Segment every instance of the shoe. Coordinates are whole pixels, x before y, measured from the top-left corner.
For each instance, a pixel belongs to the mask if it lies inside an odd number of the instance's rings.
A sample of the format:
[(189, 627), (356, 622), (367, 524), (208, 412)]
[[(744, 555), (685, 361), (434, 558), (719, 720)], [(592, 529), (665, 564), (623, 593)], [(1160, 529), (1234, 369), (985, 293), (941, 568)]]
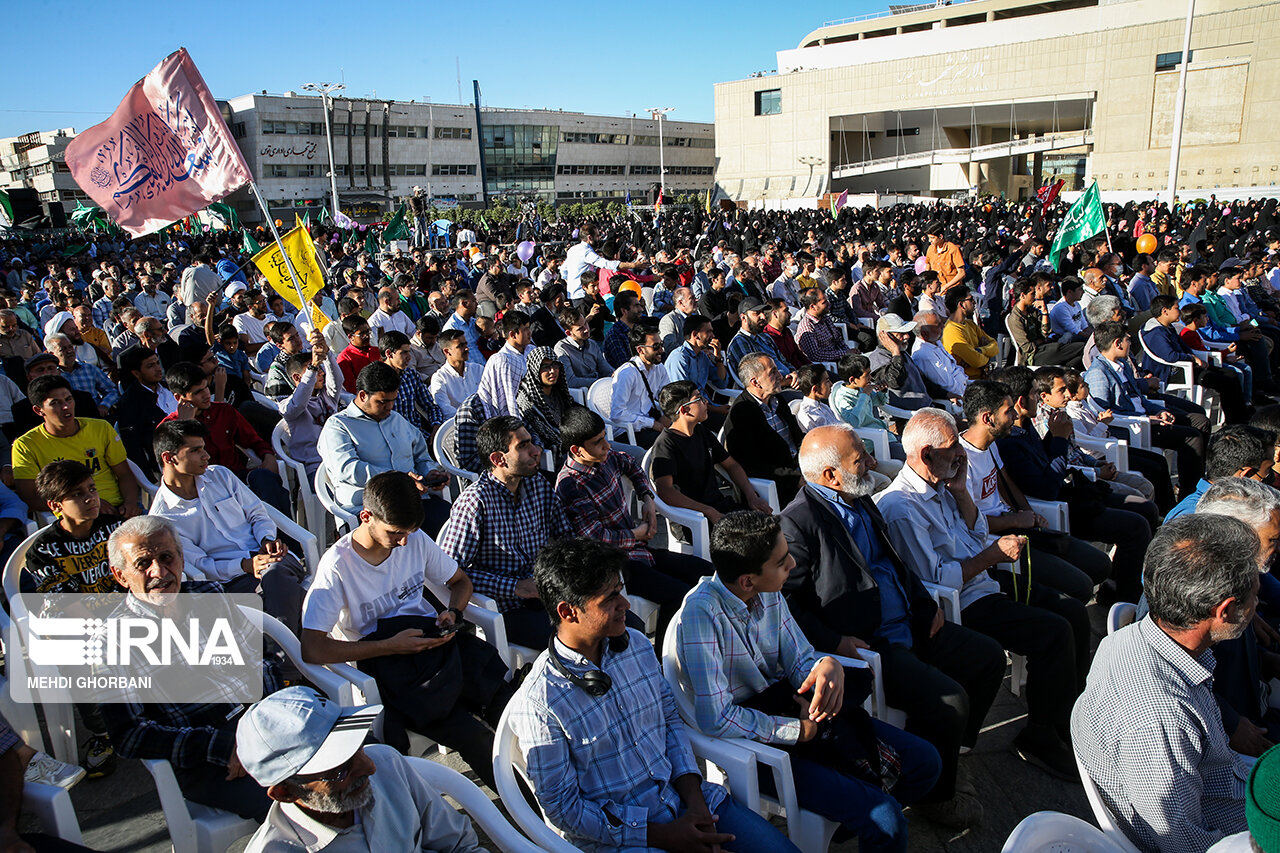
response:
[(79, 766), (64, 763), (39, 750), (31, 759), (24, 774), (24, 781), (54, 786), (69, 789), (86, 776), (86, 770)]
[(1046, 726), (1029, 725), (1014, 738), (1013, 751), (1023, 760), (1064, 781), (1080, 783), (1075, 761), (1070, 749), (1052, 729)]
[(934, 803), (918, 803), (911, 806), (912, 810), (931, 822), (952, 829), (961, 830), (976, 827), (981, 823), (984, 815), (982, 804), (973, 796), (958, 791), (953, 797), (946, 801)]
[(88, 778), (100, 778), (110, 774), (115, 768), (115, 756), (109, 738), (106, 734), (96, 734), (91, 736), (84, 748), (84, 764)]
[(957, 792), (967, 794), (974, 797), (977, 797), (977, 789), (973, 782), (972, 776), (962, 767), (957, 767), (957, 773), (954, 787)]

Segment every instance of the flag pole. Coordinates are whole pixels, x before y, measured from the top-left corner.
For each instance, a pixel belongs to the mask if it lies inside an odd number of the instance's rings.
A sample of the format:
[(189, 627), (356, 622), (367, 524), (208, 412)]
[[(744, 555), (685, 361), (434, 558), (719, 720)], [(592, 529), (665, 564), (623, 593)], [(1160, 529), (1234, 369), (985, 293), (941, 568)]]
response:
[(272, 233), (274, 239), (281, 252), (287, 269), (299, 300), (299, 310), (306, 313), (314, 328), (314, 320), (309, 309), (309, 301), (305, 296), (289, 255), (282, 242), (281, 237), (264, 199), (254, 181), (250, 180), (249, 185)]

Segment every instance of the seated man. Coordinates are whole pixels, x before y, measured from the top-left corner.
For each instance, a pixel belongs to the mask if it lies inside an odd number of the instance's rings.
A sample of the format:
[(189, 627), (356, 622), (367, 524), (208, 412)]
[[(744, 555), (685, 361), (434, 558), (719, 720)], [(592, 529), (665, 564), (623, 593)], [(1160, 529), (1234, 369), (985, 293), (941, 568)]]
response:
[(622, 577), (626, 557), (616, 548), (581, 538), (550, 545), (537, 556), (535, 572), (537, 591), (557, 628), (514, 697), (510, 723), (519, 741), (533, 792), (549, 822), (574, 846), (589, 853), (640, 849), (675, 850), (716, 850), (722, 845), (739, 853), (799, 853), (796, 847), (766, 820), (731, 799), (723, 788), (702, 780), (670, 688), (649, 642), (640, 632), (627, 629)]
[(536, 649), (546, 645), (552, 626), (540, 603), (532, 576), (533, 558), (547, 542), (573, 532), (565, 513), (549, 482), (538, 473), (541, 451), (519, 418), (503, 415), (484, 421), (476, 435), (477, 450), (486, 468), (480, 479), (466, 488), (452, 506), (450, 515), (438, 538), (441, 546), (468, 576), (476, 591), (493, 598), (504, 619), (508, 638), (514, 643)]
[[(819, 657), (792, 617), (781, 590), (795, 564), (777, 518), (763, 513), (746, 511), (727, 514), (713, 529), (711, 551), (716, 574), (703, 578), (686, 599), (676, 631), (676, 651), (693, 695), (697, 728), (714, 737), (743, 737), (774, 745), (790, 754), (799, 805), (839, 823), (869, 849), (906, 849), (907, 823), (899, 802), (913, 803), (934, 788), (941, 767), (938, 753), (928, 742), (868, 716), (857, 702), (871, 689), (870, 671), (845, 670), (834, 657)], [(884, 760), (885, 752), (897, 757), (893, 766)]]
[[(726, 356), (731, 365), (736, 365), (749, 354), (763, 354), (769, 356), (786, 376), (792, 372), (793, 366), (785, 360), (778, 350), (773, 338), (766, 331), (770, 318), (770, 305), (760, 300), (749, 296), (742, 300), (738, 308), (740, 320), (740, 327), (733, 336), (726, 348)], [(739, 375), (739, 381), (747, 381)]]
[(631, 327), (629, 339), (634, 354), (614, 372), (610, 405), (610, 418), (614, 423), (634, 426), (637, 444), (644, 448), (651, 447), (661, 431), (670, 424), (658, 405), (658, 394), (669, 382), (667, 371), (663, 363), (664, 351), (659, 333), (651, 321), (640, 321)]
[[(0, 404), (7, 404), (10, 422), (2, 422), (4, 434), (12, 441), (24, 433), (40, 425), (43, 420), (16, 382), (4, 382), (7, 377), (0, 375)], [(54, 376), (59, 374), (58, 360), (51, 353), (41, 353), (27, 360), (24, 366), (26, 380), (24, 384), (29, 392), (30, 382), (43, 376)], [(72, 396), (76, 412), (81, 412), (86, 417), (99, 417), (98, 403), (92, 394), (73, 389)]]
[(108, 513), (130, 518), (140, 513), (138, 484), (128, 464), (125, 448), (119, 436), (108, 422), (90, 417), (75, 418), (71, 386), (63, 376), (45, 376), (30, 382), (28, 396), (44, 423), (20, 436), (14, 443), (12, 451), (14, 486), (16, 492), (34, 512), (47, 511), (47, 506), (38, 496), (35, 485), (37, 474), (50, 462), (63, 459), (81, 461), (93, 473), (100, 499), (106, 502)]
[(942, 319), (929, 310), (914, 314), (917, 338), (911, 356), (913, 362), (923, 375), (928, 393), (935, 399), (948, 399), (954, 402), (961, 398), (970, 380), (965, 371), (941, 342), (943, 332)]
[(871, 372), (871, 381), (888, 391), (888, 402), (895, 406), (914, 410), (930, 404), (929, 390), (924, 374), (910, 356), (911, 333), (916, 327), (915, 320), (907, 321), (895, 314), (885, 314), (876, 321), (878, 347), (867, 355)]
[(977, 309), (976, 300), (969, 288), (963, 285), (957, 285), (946, 292), (943, 298), (949, 312), (941, 336), (942, 345), (957, 363), (961, 364), (966, 375), (971, 379), (979, 378), (998, 355), (999, 347), (997, 341), (989, 336), (974, 322), (973, 317)]
[(350, 341), (349, 345), (338, 354), (337, 361), (342, 372), (344, 389), (350, 393), (356, 393), (356, 380), (363, 368), (380, 360), (381, 356), (379, 348), (371, 344), (371, 332), (368, 321), (357, 313), (344, 317), (341, 322), (342, 330)]
[[(376, 679), (384, 701), (399, 717), (388, 722), (385, 741), (406, 750), (409, 744), (400, 728), (419, 732), (456, 750), (489, 787), (494, 787), (491, 758), (493, 734), (468, 711), (474, 711), (495, 726), (509, 693), (503, 680), (507, 670), (492, 647), (461, 628), (462, 614), (472, 594), (472, 583), (451, 558), (421, 530), (423, 516), (414, 481), (406, 474), (393, 470), (376, 475), (367, 482), (358, 528), (339, 539), (325, 554), (306, 597), (301, 634), (303, 660), (321, 665), (350, 661)], [(448, 589), (448, 607), (439, 614), (423, 595), (425, 583)]]
[(721, 466), (742, 495), (747, 496), (747, 507), (766, 512), (772, 511), (770, 505), (757, 494), (742, 466), (729, 454), (705, 424), (709, 402), (704, 393), (690, 380), (671, 382), (659, 393), (659, 404), (672, 426), (662, 431), (652, 448), (652, 478), (659, 498), (672, 507), (694, 510), (706, 516), (709, 524), (715, 524), (723, 513), (742, 508), (736, 501), (722, 492), (716, 466)]
[(924, 409), (912, 416), (902, 436), (908, 462), (877, 502), (886, 523), (890, 542), (922, 580), (959, 590), (963, 624), (1000, 642), (1003, 647), (1029, 658), (1027, 692), (1028, 724), (1014, 739), (1014, 749), (1019, 757), (1066, 781), (1074, 778), (1075, 764), (1069, 747), (1067, 726), (1071, 705), (1079, 692), (1083, 666), (1077, 663), (1076, 638), (1082, 634), (1088, 641), (1088, 618), (1083, 604), (1040, 585), (1022, 583), (1016, 599), (1005, 594), (992, 569), (1021, 557), (1026, 541), (1022, 536), (1005, 535), (991, 541), (987, 523), (967, 489), (967, 458), (952, 417), (939, 409)]
[(258, 593), (263, 599), (263, 609), (298, 634), (303, 594), (301, 583), (308, 571), (302, 562), (289, 551), (261, 500), (227, 468), (211, 464), (207, 449), (208, 429), (197, 420), (168, 420), (156, 428), (153, 451), (162, 468), (160, 485), (150, 507), (150, 514), (171, 520), (179, 530), (188, 574), (195, 580), (215, 580), (229, 593)]
[(481, 425), (491, 417), (491, 413), (478, 392), (464, 399), (454, 416), (455, 426), (453, 451), (455, 464), (461, 469), (479, 474), (484, 472), (485, 467), (476, 445), (476, 436)]
[(446, 418), (429, 391), (427, 385), (413, 367), (412, 346), (408, 337), (394, 330), (384, 330), (381, 340), (382, 361), (396, 371), (401, 379), (394, 409), (411, 423), (419, 428), (429, 440)]
[(456, 328), (440, 333), (438, 346), (442, 349), (446, 362), (436, 370), (430, 381), (429, 390), (435, 402), (446, 418), (454, 416), (462, 401), (478, 391), (483, 369), (481, 365), (469, 359), (469, 347), (464, 333)]
[(1145, 853), (1187, 853), (1204, 850), (1224, 836), (1244, 830), (1244, 791), (1249, 767), (1231, 748), (1212, 689), (1215, 660), (1210, 647), (1246, 632), (1257, 606), (1259, 541), (1255, 531), (1237, 517), (1192, 514), (1161, 526), (1148, 549), (1143, 568), (1144, 591), (1150, 610), (1148, 616), (1101, 640), (1085, 689), (1071, 714), (1071, 734), (1075, 751), (1110, 812), (1129, 840)]
[(797, 328), (796, 341), (802, 353), (812, 362), (836, 362), (847, 353), (858, 351), (849, 346), (830, 315), (828, 297), (820, 287), (810, 287), (801, 292), (799, 299), (804, 313)]
[[(560, 428), (562, 446), (567, 458), (557, 477), (555, 489), (575, 534), (616, 546), (625, 552), (628, 560), (627, 583), (629, 592), (659, 604), (657, 636), (661, 636), (688, 589), (712, 568), (700, 558), (650, 546), (649, 541), (659, 533), (653, 492), (649, 479), (629, 453), (611, 449), (602, 417), (582, 406), (573, 406), (565, 413)], [(640, 500), (643, 514), (638, 524), (628, 510), (629, 501), (621, 483), (625, 477), (630, 482), (636, 496)]]
[[(125, 758), (162, 759), (171, 762), (180, 789), (185, 799), (262, 822), (272, 802), (256, 781), (247, 775), (236, 753), (236, 727), (247, 706), (234, 701), (179, 704), (164, 702), (136, 702), (105, 703), (100, 708), (117, 754)], [(129, 592), (124, 606), (128, 615), (151, 614), (154, 607), (163, 607), (163, 599), (178, 593), (195, 593), (221, 597), (225, 591), (214, 581), (185, 580), (182, 544), (175, 526), (165, 518), (147, 515), (129, 519), (113, 532), (107, 544), (112, 573), (119, 585)], [(283, 687), (274, 661), (268, 658), (263, 661), (261, 690), (264, 696)], [(226, 685), (226, 689), (240, 695), (254, 687), (237, 683)]]
[(1206, 446), (1207, 422), (1203, 417), (1173, 412), (1161, 403), (1148, 398), (1145, 386), (1137, 377), (1129, 357), (1131, 339), (1123, 323), (1105, 322), (1095, 326), (1094, 336), (1099, 353), (1083, 376), (1090, 389), (1090, 396), (1099, 407), (1123, 415), (1149, 418), (1151, 425), (1152, 446), (1176, 450), (1179, 484), (1197, 483), (1202, 477)]
[(382, 744), (363, 745), (382, 706), (342, 707), (308, 687), (296, 686), (272, 694), (249, 708), (237, 725), (236, 752), (246, 773), (265, 789), (272, 802), (266, 821), (246, 845), (247, 853), (304, 853), (318, 849), (319, 839), (335, 839), (333, 846), (345, 845), (346, 832), (355, 826), (370, 849), (397, 850), (410, 847), (456, 853), (484, 853), (467, 819), (429, 786), (397, 750)]
[(564, 364), (566, 380), (570, 388), (587, 388), (598, 379), (612, 374), (613, 369), (606, 359), (599, 343), (591, 338), (592, 331), (588, 319), (577, 308), (565, 308), (557, 316), (558, 323), (566, 329), (566, 336), (554, 345), (555, 356)]
[(1152, 319), (1141, 332), (1143, 346), (1142, 367), (1166, 385), (1174, 373), (1174, 368), (1165, 362), (1184, 365), (1176, 372), (1180, 381), (1193, 372), (1197, 385), (1216, 390), (1221, 400), (1223, 414), (1228, 424), (1245, 422), (1252, 413), (1236, 375), (1223, 368), (1209, 365), (1204, 358), (1193, 353), (1182, 340), (1173, 325), (1182, 315), (1173, 295), (1158, 294), (1151, 299), (1150, 308)]
[[(160, 422), (182, 419), (195, 419), (204, 424), (208, 431), (206, 446), (211, 463), (228, 469), (249, 486), (252, 492), (287, 516), (292, 516), (291, 500), (280, 476), (274, 450), (233, 405), (213, 401), (209, 380), (200, 365), (180, 361), (166, 372), (166, 384), (179, 403), (177, 410)], [(252, 450), (261, 460), (260, 467), (249, 469), (245, 450)]]
[(753, 353), (744, 357), (738, 366), (738, 375), (745, 389), (731, 404), (724, 428), (725, 444), (730, 455), (739, 460), (748, 476), (772, 480), (777, 484), (780, 500), (784, 506), (798, 491), (801, 479), (796, 456), (803, 435), (788, 405), (777, 396), (784, 389), (783, 378), (772, 358), (760, 353)]
[[(664, 364), (670, 381), (690, 380), (710, 399), (715, 392), (733, 385), (720, 346), (715, 337), (711, 320), (701, 314), (693, 314), (684, 319), (683, 330), (684, 338), (682, 343), (666, 357)], [(709, 404), (710, 429), (717, 430), (722, 426), (728, 410), (727, 405)]]
[(797, 624), (816, 649), (855, 658), (860, 648), (871, 648), (881, 656), (886, 701), (907, 713), (907, 731), (932, 743), (941, 755), (942, 771), (937, 784), (915, 808), (936, 822), (959, 829), (982, 822), (983, 809), (970, 782), (957, 772), (960, 749), (973, 746), (1005, 673), (1005, 655), (998, 641), (948, 620), (888, 539), (885, 523), (871, 499), (872, 484), (866, 464), (871, 458), (849, 426), (840, 425), (815, 429), (804, 438), (799, 457), (807, 484), (781, 514), (781, 526), (796, 565), (782, 588)]
[(431, 458), (426, 435), (394, 410), (401, 378), (393, 368), (381, 362), (369, 365), (362, 370), (356, 384), (356, 397), (346, 408), (328, 418), (320, 432), (319, 450), (333, 487), (335, 500), (348, 512), (357, 513), (361, 507), (364, 485), (374, 475), (387, 471), (408, 471), (421, 492), (424, 515), (423, 530), (433, 537), (449, 516), (449, 506), (439, 494), (449, 479)]
[(1050, 341), (1047, 336), (1051, 327), (1048, 309), (1045, 303), (1045, 289), (1029, 277), (1015, 282), (1013, 289), (1013, 306), (1008, 317), (1008, 324), (1014, 342), (1026, 364), (1033, 366), (1051, 365), (1076, 366), (1080, 364), (1085, 345), (1077, 342)]
[[(91, 395), (97, 404), (97, 416), (105, 418), (110, 408), (114, 406), (118, 397), (118, 389), (101, 369), (92, 364), (80, 361), (74, 344), (66, 334), (56, 333), (47, 336), (45, 340), (46, 349), (58, 360), (58, 371), (69, 383), (71, 388)], [(91, 411), (83, 413), (87, 418), (95, 413)]]
[(153, 351), (141, 346), (131, 346), (119, 355), (119, 366), (124, 387), (117, 410), (117, 427), (128, 456), (146, 474), (154, 480), (159, 474), (159, 466), (151, 447), (155, 427), (164, 418), (177, 410), (177, 399), (164, 383), (164, 374), (159, 357)]

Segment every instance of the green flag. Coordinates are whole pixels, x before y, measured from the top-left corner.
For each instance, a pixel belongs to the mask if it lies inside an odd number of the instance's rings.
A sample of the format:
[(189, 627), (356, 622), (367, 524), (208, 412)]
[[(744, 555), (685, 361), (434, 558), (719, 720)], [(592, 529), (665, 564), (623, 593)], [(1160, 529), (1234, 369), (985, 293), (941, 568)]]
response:
[(7, 191), (0, 190), (0, 227), (11, 227), (13, 223), (12, 207)]
[(304, 213), (302, 220), (302, 227), (309, 229), (311, 223), (309, 210)]
[(261, 251), (261, 247), (251, 235), (249, 231), (246, 229), (241, 231), (243, 236), (242, 248), (242, 252), (251, 256), (257, 254)]
[(326, 206), (321, 210), (318, 216), (318, 221), (323, 224), (327, 224), (332, 222), (332, 218)]
[(364, 246), (365, 250), (368, 252), (371, 259), (377, 259), (377, 242), (375, 238), (374, 229), (370, 226), (366, 232), (367, 236)]
[(382, 235), (383, 243), (393, 240), (406, 239), (410, 239), (410, 230), (405, 220), (406, 205), (401, 204), (389, 222)]
[(1070, 208), (1060, 225), (1058, 232), (1050, 251), (1050, 261), (1054, 269), (1058, 272), (1061, 257), (1067, 250), (1103, 231), (1105, 227), (1105, 215), (1101, 204), (1098, 186), (1095, 180)]
[(208, 210), (222, 220), (225, 225), (230, 229), (241, 229), (241, 224), (238, 215), (234, 208), (228, 204), (220, 202), (214, 202), (207, 205)]

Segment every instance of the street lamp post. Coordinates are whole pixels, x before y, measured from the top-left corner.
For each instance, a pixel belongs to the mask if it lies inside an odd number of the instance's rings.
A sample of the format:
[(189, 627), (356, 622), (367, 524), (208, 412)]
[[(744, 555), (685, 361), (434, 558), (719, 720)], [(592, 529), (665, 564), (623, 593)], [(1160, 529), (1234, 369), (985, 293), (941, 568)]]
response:
[(332, 92), (344, 90), (346, 86), (342, 83), (326, 83), (317, 84), (309, 83), (303, 86), (304, 91), (311, 91), (320, 94), (322, 100), (329, 164), (329, 173), (331, 188), (333, 213), (335, 220), (340, 210), (336, 178), (336, 169), (329, 113), (330, 96)]
[(814, 167), (825, 164), (825, 158), (814, 156), (803, 156), (798, 158), (800, 164), (808, 166), (809, 170), (809, 175), (804, 192), (806, 196), (810, 185), (812, 181)]
[(664, 116), (675, 108), (650, 108), (645, 111), (650, 113), (651, 117), (656, 120), (658, 125), (660, 165), (660, 197), (665, 198), (665, 169), (663, 127), (662, 125)]

